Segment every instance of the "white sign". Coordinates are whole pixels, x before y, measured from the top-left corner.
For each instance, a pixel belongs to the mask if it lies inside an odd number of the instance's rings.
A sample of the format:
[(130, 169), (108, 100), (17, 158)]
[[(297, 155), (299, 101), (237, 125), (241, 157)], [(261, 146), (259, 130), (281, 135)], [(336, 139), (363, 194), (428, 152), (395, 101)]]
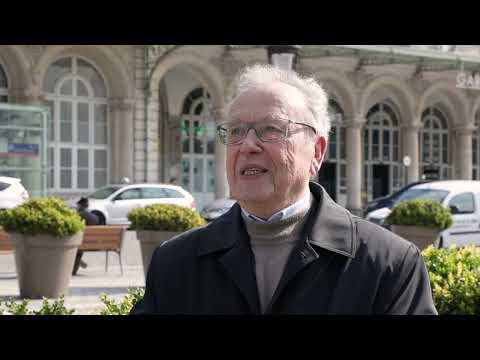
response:
[(409, 167), (411, 164), (411, 158), (409, 156), (405, 156), (403, 159), (403, 164), (405, 167)]
[(463, 71), (461, 71), (457, 76), (456, 81), (456, 85), (458, 88), (471, 89), (475, 89), (480, 90), (480, 74), (476, 73), (475, 75), (471, 74), (470, 75)]

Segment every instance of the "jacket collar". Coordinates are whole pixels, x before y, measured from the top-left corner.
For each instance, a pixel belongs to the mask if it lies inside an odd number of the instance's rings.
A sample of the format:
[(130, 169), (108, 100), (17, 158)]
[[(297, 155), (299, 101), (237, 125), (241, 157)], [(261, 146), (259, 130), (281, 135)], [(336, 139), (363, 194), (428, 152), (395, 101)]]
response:
[[(352, 215), (344, 208), (335, 203), (321, 186), (313, 182), (310, 182), (310, 190), (314, 198), (314, 203), (305, 227), (305, 232), (308, 242), (313, 245), (335, 253), (349, 257), (354, 259), (357, 245), (356, 242), (356, 230)], [(240, 206), (236, 203), (229, 212), (212, 223), (208, 227), (211, 231), (211, 235), (201, 241), (198, 248), (198, 255), (200, 256), (215, 252), (232, 248), (237, 243), (248, 238), (248, 234), (243, 223)]]

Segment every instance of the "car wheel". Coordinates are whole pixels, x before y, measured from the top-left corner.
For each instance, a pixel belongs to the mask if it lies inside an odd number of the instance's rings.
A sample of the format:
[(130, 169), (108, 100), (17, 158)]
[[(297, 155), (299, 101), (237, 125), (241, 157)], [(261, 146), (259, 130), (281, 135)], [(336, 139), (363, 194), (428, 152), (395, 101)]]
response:
[(99, 225), (106, 225), (106, 223), (105, 216), (101, 213), (97, 211), (93, 211), (92, 214), (96, 215), (98, 217), (99, 221)]

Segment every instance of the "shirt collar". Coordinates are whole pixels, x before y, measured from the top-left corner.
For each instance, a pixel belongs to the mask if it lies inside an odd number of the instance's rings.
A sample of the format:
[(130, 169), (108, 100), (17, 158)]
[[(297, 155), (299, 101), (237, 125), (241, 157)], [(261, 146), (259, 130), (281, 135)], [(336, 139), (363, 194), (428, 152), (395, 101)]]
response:
[(251, 220), (266, 223), (274, 222), (286, 219), (299, 213), (305, 209), (309, 207), (310, 203), (311, 196), (310, 191), (307, 191), (305, 195), (299, 200), (286, 208), (279, 211), (273, 214), (269, 219), (265, 220), (258, 217), (253, 214), (249, 213), (246, 209), (242, 208), (242, 211), (245, 216)]

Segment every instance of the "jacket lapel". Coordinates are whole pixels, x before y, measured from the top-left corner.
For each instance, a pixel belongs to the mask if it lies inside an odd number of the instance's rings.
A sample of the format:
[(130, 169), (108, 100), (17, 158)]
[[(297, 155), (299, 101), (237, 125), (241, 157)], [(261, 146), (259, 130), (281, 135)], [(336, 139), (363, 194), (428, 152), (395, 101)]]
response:
[(255, 273), (254, 256), (250, 246), (248, 233), (246, 231), (241, 218), (241, 210), (238, 204), (235, 204), (229, 214), (225, 216), (216, 223), (212, 223), (214, 233), (202, 246), (200, 250), (200, 255), (220, 250), (227, 250), (223, 255), (219, 257), (219, 261), (223, 266), (229, 276), (235, 284), (248, 304), (250, 311), (254, 314), (260, 314), (260, 309), (259, 298)]

